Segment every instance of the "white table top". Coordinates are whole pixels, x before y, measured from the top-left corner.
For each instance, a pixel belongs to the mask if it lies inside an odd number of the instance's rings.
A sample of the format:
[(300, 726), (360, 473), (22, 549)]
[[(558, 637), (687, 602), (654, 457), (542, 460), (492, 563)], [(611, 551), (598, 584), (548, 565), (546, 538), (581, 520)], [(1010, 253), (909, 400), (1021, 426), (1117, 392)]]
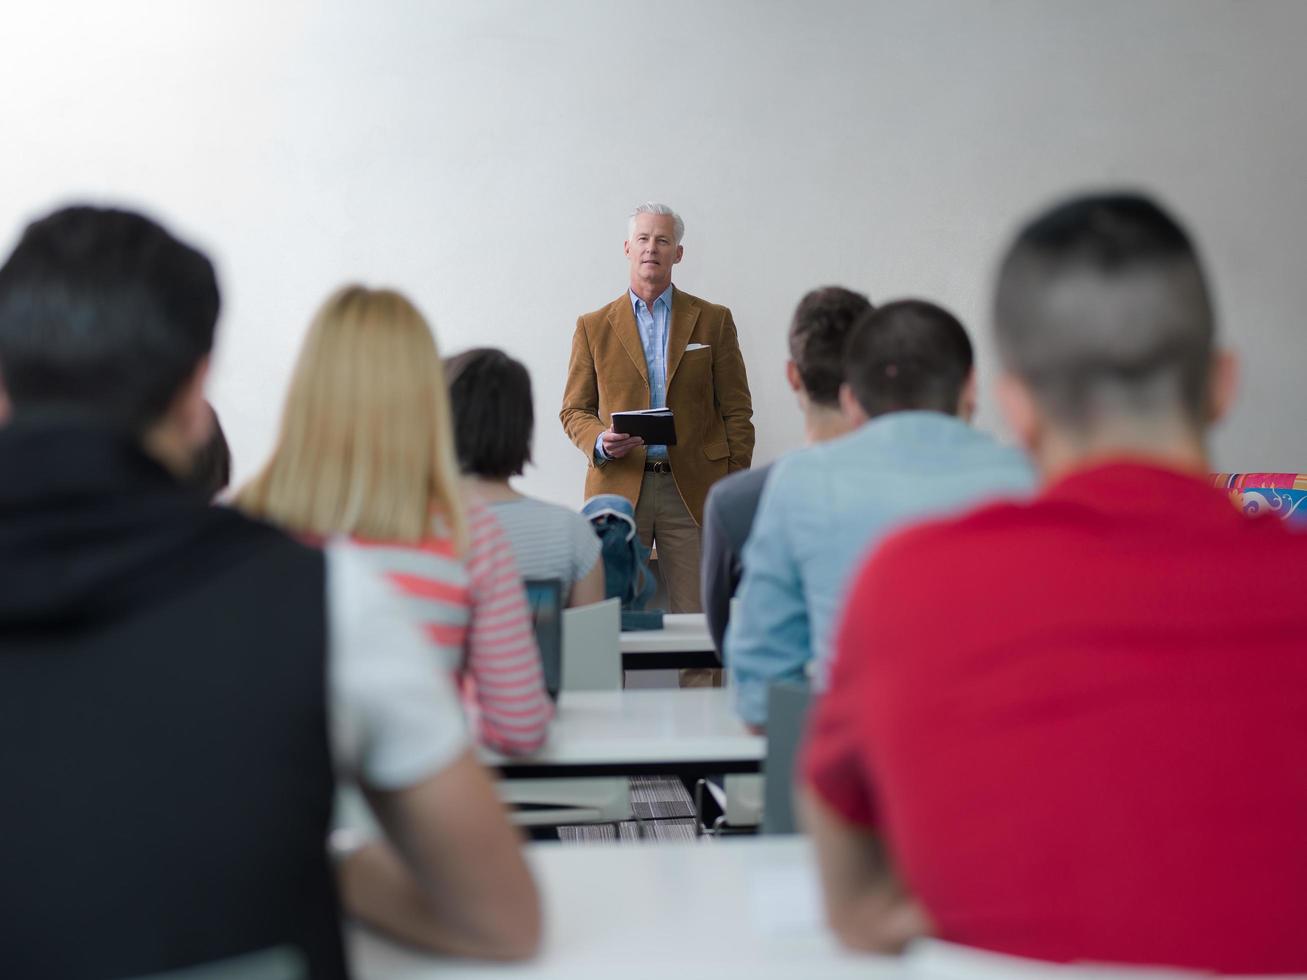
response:
[(800, 837), (767, 837), (680, 844), (529, 845), (527, 854), (541, 889), (546, 915), (545, 945), (541, 957), (529, 964), (476, 964), (421, 955), (398, 946), (360, 927), (351, 928), (349, 941), (356, 980), (409, 980), (513, 977), (556, 978), (664, 977), (763, 978), (861, 978), (865, 980), (895, 980), (907, 974), (898, 960), (852, 954), (840, 949), (822, 922), (816, 874), (807, 840)]
[(686, 763), (699, 764), (722, 762), (758, 763), (766, 756), (766, 737), (749, 733), (732, 708), (729, 688), (701, 688), (697, 689), (650, 689), (562, 692), (546, 745), (532, 757), (509, 759), (483, 749), (480, 756), (487, 765), (522, 769), (534, 766)]
[(705, 615), (700, 613), (665, 614), (663, 628), (659, 630), (637, 631), (623, 631), (620, 635), (620, 649), (622, 653), (673, 653), (714, 651), (715, 647), (708, 629)]

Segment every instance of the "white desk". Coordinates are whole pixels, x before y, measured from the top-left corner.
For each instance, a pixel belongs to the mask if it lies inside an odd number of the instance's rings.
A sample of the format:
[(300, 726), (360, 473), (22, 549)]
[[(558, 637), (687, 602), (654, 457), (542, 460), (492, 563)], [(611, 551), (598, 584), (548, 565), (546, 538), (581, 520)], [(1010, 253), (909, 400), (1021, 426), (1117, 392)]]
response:
[(482, 760), (509, 778), (536, 778), (668, 774), (698, 775), (724, 773), (759, 772), (766, 750), (766, 737), (749, 733), (732, 709), (729, 688), (700, 688), (562, 692), (546, 745), (534, 756), (510, 759), (483, 749)]
[(691, 844), (529, 845), (527, 855), (541, 889), (546, 918), (544, 951), (532, 964), (476, 964), (421, 955), (397, 946), (358, 926), (350, 931), (349, 942), (356, 980), (490, 980), (501, 977), (577, 980), (581, 978), (701, 977), (772, 980), (807, 978), (894, 980), (907, 975), (897, 960), (857, 955), (841, 950), (822, 922), (815, 868), (806, 838), (768, 837)]
[(663, 629), (644, 631), (623, 631), (620, 636), (623, 670), (666, 669), (686, 667), (721, 667), (703, 613), (665, 614)]

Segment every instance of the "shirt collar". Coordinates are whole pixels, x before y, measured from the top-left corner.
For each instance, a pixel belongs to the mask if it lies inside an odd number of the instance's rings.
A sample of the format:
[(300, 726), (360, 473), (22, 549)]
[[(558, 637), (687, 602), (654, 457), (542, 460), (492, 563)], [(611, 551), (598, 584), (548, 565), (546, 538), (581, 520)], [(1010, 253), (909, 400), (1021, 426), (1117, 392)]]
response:
[(1122, 456), (1118, 458), (1098, 460), (1066, 473), (1046, 485), (1040, 495), (1043, 499), (1085, 505), (1097, 510), (1116, 512), (1158, 512), (1173, 513), (1182, 508), (1190, 512), (1200, 508), (1215, 516), (1238, 515), (1237, 509), (1229, 504), (1227, 493), (1213, 486), (1210, 477), (1177, 469), (1163, 461), (1138, 457)]
[[(670, 284), (655, 300), (651, 308), (656, 307), (661, 303), (669, 312), (672, 306), (674, 286)], [(638, 315), (640, 304), (644, 301), (632, 291), (628, 289), (628, 293), (632, 304), (633, 311)]]

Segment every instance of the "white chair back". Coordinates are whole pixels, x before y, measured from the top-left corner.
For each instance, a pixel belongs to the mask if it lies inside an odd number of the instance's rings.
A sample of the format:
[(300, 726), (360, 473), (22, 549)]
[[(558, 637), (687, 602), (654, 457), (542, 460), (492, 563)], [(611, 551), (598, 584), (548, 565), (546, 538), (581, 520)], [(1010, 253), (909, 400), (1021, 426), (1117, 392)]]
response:
[(620, 642), (621, 621), (620, 600), (613, 598), (594, 604), (565, 609), (562, 614), (562, 691), (619, 690), (622, 685), (622, 672)]

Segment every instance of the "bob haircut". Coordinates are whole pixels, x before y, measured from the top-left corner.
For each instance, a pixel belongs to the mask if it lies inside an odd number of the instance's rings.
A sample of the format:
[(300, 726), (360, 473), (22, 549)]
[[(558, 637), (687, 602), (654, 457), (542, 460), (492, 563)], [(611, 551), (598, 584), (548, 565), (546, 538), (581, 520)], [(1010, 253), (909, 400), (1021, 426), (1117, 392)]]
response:
[(446, 372), (449, 382), (457, 456), (463, 472), (485, 478), (503, 480), (522, 474), (531, 457), (531, 447), (534, 421), (531, 379), (527, 368), (500, 349), (476, 347), (446, 361)]
[(349, 534), (372, 540), (415, 543), (437, 534), (450, 536), (461, 554), (467, 545), (467, 523), (457, 485), (448, 397), (434, 335), (422, 315), (407, 298), (396, 291), (349, 285), (333, 293), (314, 316), (296, 364), (273, 455), (260, 473), (237, 494), (236, 506), (306, 535)]

